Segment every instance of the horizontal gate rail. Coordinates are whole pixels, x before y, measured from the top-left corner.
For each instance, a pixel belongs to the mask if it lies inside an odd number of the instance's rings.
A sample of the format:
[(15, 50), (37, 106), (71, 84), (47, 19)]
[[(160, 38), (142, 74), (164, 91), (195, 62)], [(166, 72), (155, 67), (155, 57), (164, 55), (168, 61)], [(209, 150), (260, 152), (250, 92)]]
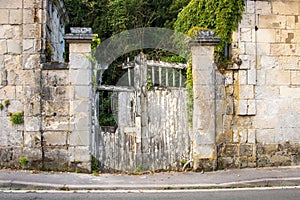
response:
[(123, 92), (133, 92), (136, 90), (132, 87), (120, 86), (106, 86), (100, 85), (102, 86), (98, 86), (98, 91), (108, 91)]

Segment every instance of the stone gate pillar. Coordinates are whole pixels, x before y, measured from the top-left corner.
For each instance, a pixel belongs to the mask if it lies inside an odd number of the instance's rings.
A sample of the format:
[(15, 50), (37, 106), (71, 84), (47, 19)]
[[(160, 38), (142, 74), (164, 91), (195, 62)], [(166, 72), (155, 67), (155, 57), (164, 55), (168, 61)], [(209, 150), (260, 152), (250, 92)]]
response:
[(69, 44), (70, 60), (69, 65), (69, 80), (70, 88), (69, 86), (70, 110), (70, 123), (69, 150), (70, 154), (71, 170), (86, 171), (91, 172), (91, 142), (92, 120), (92, 65), (88, 57), (91, 56), (91, 41), (94, 37), (91, 28), (71, 28), (71, 33), (66, 35), (64, 37)]
[(199, 35), (193, 39), (190, 43), (192, 56), (193, 76), (194, 111), (193, 112), (193, 150), (194, 170), (214, 170), (216, 167), (216, 161), (217, 157), (216, 152), (216, 126), (215, 124), (216, 114), (215, 79), (215, 71), (216, 67), (214, 64), (214, 47), (221, 39), (214, 37), (214, 31), (201, 31)]

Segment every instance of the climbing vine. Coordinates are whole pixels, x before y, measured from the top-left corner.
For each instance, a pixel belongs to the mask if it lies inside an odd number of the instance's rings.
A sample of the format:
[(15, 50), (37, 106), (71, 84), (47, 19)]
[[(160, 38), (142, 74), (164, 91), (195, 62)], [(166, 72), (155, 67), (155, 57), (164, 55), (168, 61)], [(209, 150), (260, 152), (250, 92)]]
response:
[(192, 70), (192, 63), (190, 62), (188, 62), (187, 72), (186, 75), (187, 79), (186, 81), (187, 97), (188, 99), (187, 104), (188, 120), (191, 128), (192, 128), (192, 124), (193, 108), (193, 102), (194, 104), (193, 97), (193, 87)]
[(175, 30), (182, 32), (187, 34), (193, 27), (200, 27), (206, 29), (211, 29), (215, 31), (215, 34), (221, 38), (221, 42), (216, 48), (215, 52), (217, 64), (223, 62), (227, 59), (224, 55), (224, 50), (227, 44), (230, 44), (232, 40), (232, 32), (237, 29), (239, 20), (240, 22), (244, 8), (244, 0), (191, 0), (189, 4), (180, 12), (176, 21), (174, 25)]
[[(239, 21), (241, 20), (244, 9), (244, 0), (191, 0), (189, 4), (180, 12), (176, 21), (174, 24), (174, 29), (177, 31), (182, 32), (186, 34), (191, 37), (196, 35), (198, 31), (210, 29), (215, 31), (215, 35), (221, 38), (221, 42), (219, 44), (215, 49), (215, 60), (218, 66), (223, 66), (222, 63), (225, 63), (228, 59), (225, 55), (224, 51), (226, 46), (231, 43), (232, 39), (232, 35), (233, 31), (237, 29)], [(193, 87), (192, 64), (189, 62), (187, 72), (187, 95), (188, 101), (187, 105), (188, 111), (188, 116), (191, 128), (192, 126), (193, 98)]]

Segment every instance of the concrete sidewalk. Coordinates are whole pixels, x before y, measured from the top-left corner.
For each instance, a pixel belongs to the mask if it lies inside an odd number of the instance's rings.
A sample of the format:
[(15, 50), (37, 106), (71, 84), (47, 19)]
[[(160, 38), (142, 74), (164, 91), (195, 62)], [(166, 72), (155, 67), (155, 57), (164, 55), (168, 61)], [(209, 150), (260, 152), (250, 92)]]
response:
[(29, 171), (0, 170), (0, 188), (3, 190), (13, 189), (11, 190), (21, 189), (36, 190), (34, 189), (57, 190), (155, 190), (178, 189), (196, 189), (244, 187), (281, 186), (300, 186), (300, 166), (294, 167), (265, 168), (249, 169), (238, 169), (203, 173), (185, 172), (180, 173), (176, 172), (138, 175), (108, 174), (101, 174), (97, 176), (90, 174), (62, 173), (53, 173), (43, 172), (33, 173)]

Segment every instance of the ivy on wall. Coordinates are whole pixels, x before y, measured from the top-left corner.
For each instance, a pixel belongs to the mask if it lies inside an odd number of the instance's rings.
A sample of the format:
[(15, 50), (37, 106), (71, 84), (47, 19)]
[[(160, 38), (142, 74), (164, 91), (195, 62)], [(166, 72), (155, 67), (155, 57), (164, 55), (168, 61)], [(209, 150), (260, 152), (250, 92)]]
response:
[(176, 21), (173, 28), (177, 31), (182, 32), (187, 34), (193, 27), (200, 27), (204, 29), (211, 29), (215, 31), (215, 34), (221, 38), (221, 42), (217, 47), (215, 51), (216, 57), (216, 62), (223, 62), (227, 59), (224, 55), (224, 50), (226, 45), (231, 43), (232, 39), (232, 32), (238, 28), (238, 24), (242, 17), (242, 14), (244, 10), (244, 0), (191, 0), (189, 4), (180, 12)]
[[(215, 49), (215, 60), (218, 66), (223, 66), (222, 63), (226, 63), (227, 58), (224, 52), (226, 46), (231, 43), (232, 39), (232, 35), (233, 31), (237, 29), (239, 21), (242, 19), (242, 15), (244, 10), (244, 0), (191, 0), (189, 4), (178, 14), (178, 17), (174, 24), (174, 29), (179, 32), (183, 32), (189, 36), (194, 36), (201, 30), (211, 29), (215, 31), (215, 35), (221, 38), (221, 42)], [(187, 105), (188, 111), (188, 116), (191, 128), (193, 126), (192, 122), (193, 104), (193, 87), (192, 66), (189, 62), (187, 73), (187, 83), (186, 81), (187, 89), (188, 101)]]

